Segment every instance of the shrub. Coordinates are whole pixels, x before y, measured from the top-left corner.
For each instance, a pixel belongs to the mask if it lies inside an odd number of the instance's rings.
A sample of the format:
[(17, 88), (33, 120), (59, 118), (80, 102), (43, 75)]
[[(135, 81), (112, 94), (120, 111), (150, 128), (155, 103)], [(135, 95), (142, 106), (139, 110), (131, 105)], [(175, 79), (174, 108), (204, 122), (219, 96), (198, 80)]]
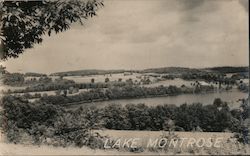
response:
[(30, 138), (30, 143), (41, 144), (45, 143), (50, 145), (61, 146), (65, 146), (74, 145), (80, 147), (84, 145), (94, 148), (98, 147), (99, 148), (103, 147), (102, 144), (104, 138), (96, 134), (92, 134), (91, 130), (93, 127), (93, 119), (87, 118), (86, 114), (80, 109), (76, 111), (67, 111), (62, 107), (44, 103), (30, 103), (26, 100), (21, 97), (5, 96), (3, 99), (3, 118), (6, 118), (4, 126), (3, 124), (3, 129), (6, 134), (8, 141), (16, 143), (21, 143), (24, 141), (22, 137), (26, 133)]

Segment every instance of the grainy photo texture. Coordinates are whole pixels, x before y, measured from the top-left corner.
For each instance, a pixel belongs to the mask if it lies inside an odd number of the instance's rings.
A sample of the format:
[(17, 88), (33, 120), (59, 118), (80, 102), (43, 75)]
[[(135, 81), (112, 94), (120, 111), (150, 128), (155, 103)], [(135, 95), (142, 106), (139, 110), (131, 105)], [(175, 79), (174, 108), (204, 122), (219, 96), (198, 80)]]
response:
[(250, 155), (249, 58), (249, 15), (248, 0), (56, 0), (18, 1), (0, 0), (0, 155), (182, 155)]

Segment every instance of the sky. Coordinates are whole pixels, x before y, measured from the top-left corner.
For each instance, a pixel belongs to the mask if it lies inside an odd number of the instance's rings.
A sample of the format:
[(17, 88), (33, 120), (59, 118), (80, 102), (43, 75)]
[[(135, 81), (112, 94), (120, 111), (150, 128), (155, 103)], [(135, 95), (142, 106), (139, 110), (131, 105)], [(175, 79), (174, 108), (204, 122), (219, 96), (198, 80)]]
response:
[(50, 73), (63, 71), (89, 69), (139, 69), (174, 66), (200, 68), (218, 66), (244, 66), (248, 65), (249, 40), (248, 31), (248, 14), (249, 10), (247, 0), (104, 0), (104, 7), (97, 11), (98, 16), (87, 20), (83, 26), (79, 24), (74, 24), (70, 30), (50, 37), (45, 36), (42, 44), (37, 45), (33, 48), (27, 50), (16, 59), (11, 59), (0, 63), (6, 66), (8, 71), (13, 72), (31, 72)]

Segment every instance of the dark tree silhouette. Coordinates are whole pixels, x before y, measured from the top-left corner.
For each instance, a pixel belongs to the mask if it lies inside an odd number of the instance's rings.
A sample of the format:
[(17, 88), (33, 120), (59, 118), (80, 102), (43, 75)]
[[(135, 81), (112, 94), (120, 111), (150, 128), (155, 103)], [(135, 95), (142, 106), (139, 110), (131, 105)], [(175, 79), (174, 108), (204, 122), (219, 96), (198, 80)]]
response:
[(50, 36), (52, 32), (58, 33), (69, 29), (71, 24), (75, 22), (80, 22), (82, 25), (84, 21), (90, 17), (96, 16), (96, 12), (99, 8), (103, 6), (102, 0), (40, 0), (38, 1), (7, 1), (1, 2), (0, 6), (1, 30), (1, 45), (0, 49), (1, 55), (1, 59), (5, 60), (9, 58), (15, 58), (25, 51), (24, 49), (31, 48), (36, 44), (42, 42), (42, 37), (46, 34)]

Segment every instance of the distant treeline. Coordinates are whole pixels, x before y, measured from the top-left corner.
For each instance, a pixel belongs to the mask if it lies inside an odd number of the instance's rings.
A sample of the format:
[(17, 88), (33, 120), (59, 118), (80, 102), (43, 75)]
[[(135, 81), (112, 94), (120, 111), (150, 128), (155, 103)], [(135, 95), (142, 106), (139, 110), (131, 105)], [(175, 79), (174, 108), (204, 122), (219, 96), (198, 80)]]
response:
[(95, 75), (113, 74), (128, 72), (143, 73), (168, 73), (177, 74), (189, 72), (199, 72), (202, 70), (193, 68), (175, 67), (165, 67), (163, 68), (156, 68), (140, 70), (84, 70), (70, 71), (64, 72), (52, 73), (51, 76), (78, 76)]
[(101, 101), (107, 100), (124, 99), (138, 98), (153, 97), (162, 96), (175, 95), (187, 93), (192, 93), (209, 92), (214, 91), (214, 87), (210, 86), (198, 86), (194, 88), (170, 86), (148, 87), (136, 86), (127, 85), (123, 87), (114, 87), (102, 89), (94, 89), (89, 91), (83, 92), (79, 94), (71, 96), (57, 95), (49, 96), (45, 96), (41, 97), (41, 101), (48, 103), (59, 105), (63, 105), (72, 103), (77, 102), (82, 102)]
[(39, 77), (48, 76), (46, 74), (40, 73), (28, 72), (24, 74), (24, 76), (29, 77)]
[(59, 72), (50, 74), (50, 76), (81, 76), (96, 75), (114, 74), (126, 72), (126, 70), (78, 70), (76, 71)]
[(203, 80), (210, 83), (211, 82), (221, 84), (227, 85), (231, 85), (236, 84), (236, 80), (243, 79), (241, 78), (246, 78), (246, 77), (236, 74), (232, 75), (234, 76), (228, 77), (221, 75), (223, 74), (211, 73), (204, 72), (200, 72), (198, 73), (184, 73), (180, 75), (182, 76), (178, 76), (181, 78), (185, 80)]
[(208, 68), (206, 69), (210, 70), (222, 73), (238, 73), (249, 72), (249, 67), (233, 67), (228, 66), (224, 67), (218, 67)]
[(61, 84), (62, 83), (57, 83), (51, 82), (53, 83), (43, 84), (39, 84), (34, 86), (28, 87), (24, 89), (18, 89), (10, 92), (13, 93), (25, 93), (32, 92), (49, 91), (66, 90), (67, 90), (72, 87), (74, 88), (81, 89), (92, 89), (103, 88), (107, 88), (108, 86), (108, 84), (104, 83), (83, 83), (77, 84), (73, 82), (65, 84), (67, 83)]
[[(99, 74), (105, 75), (107, 74), (112, 75), (112, 74), (129, 72), (131, 73), (135, 72), (142, 73), (150, 73), (169, 74), (161, 77), (168, 79), (181, 78), (187, 80), (204, 80), (210, 82), (215, 82), (227, 84), (235, 84), (236, 80), (243, 79), (248, 77), (248, 67), (219, 67), (200, 69), (189, 68), (175, 67), (168, 67), (166, 68), (159, 68), (134, 71), (118, 70), (87, 70), (73, 71), (57, 73), (51, 74), (51, 75), (60, 77), (57, 79), (63, 79), (64, 76), (76, 76), (97, 75), (101, 75)], [(48, 77), (46, 74), (34, 73), (28, 73), (24, 74), (20, 73), (6, 73), (3, 77), (3, 82), (4, 84), (13, 86), (42, 85), (48, 86), (48, 83), (52, 82), (52, 78)], [(228, 73), (235, 73), (230, 77), (226, 77), (225, 74)], [(28, 80), (25, 80), (25, 77), (29, 77), (27, 76), (34, 77)]]
[[(161, 73), (176, 74), (191, 73), (210, 72), (206, 70), (208, 70), (223, 73), (221, 74), (230, 73), (237, 73), (248, 72), (250, 68), (246, 67), (236, 67), (228, 66), (224, 66), (222, 67), (202, 68), (195, 68), (175, 67), (169, 67), (155, 68), (140, 70), (94, 70), (96, 69), (90, 70), (79, 70), (73, 71), (59, 72), (50, 74), (50, 76), (79, 76), (98, 75), (113, 74), (129, 72), (142, 73)], [(30, 72), (26, 73), (21, 75), (27, 76), (38, 77), (44, 76), (48, 76), (46, 74)]]
[(195, 73), (203, 71), (200, 69), (191, 68), (177, 67), (163, 67), (161, 68), (155, 68), (142, 70), (141, 72), (146, 73), (157, 73), (161, 74), (165, 73), (174, 74), (191, 73)]
[(157, 73), (161, 74), (165, 73), (172, 74), (176, 74), (195, 73), (206, 72), (211, 73), (207, 70), (215, 71), (213, 72), (218, 72), (223, 74), (230, 73), (248, 72), (249, 68), (247, 67), (234, 67), (224, 66), (226, 67), (222, 67), (202, 68), (194, 68), (176, 67), (169, 67), (155, 68), (140, 70), (81, 70), (75, 71), (61, 72), (50, 74), (53, 76), (78, 76), (95, 75), (114, 74), (127, 72), (146, 73)]
[(33, 85), (24, 89), (19, 89), (12, 91), (8, 92), (11, 93), (24, 93), (33, 92), (48, 91), (67, 90), (68, 90), (73, 87), (73, 88), (78, 89), (96, 89), (107, 88), (112, 86), (117, 87), (123, 87), (127, 85), (132, 85), (132, 82), (110, 82), (104, 83), (106, 82), (88, 83), (76, 83), (72, 80), (62, 79), (61, 80), (51, 81), (44, 83)]
[[(16, 86), (25, 86), (35, 84), (39, 84), (43, 83), (45, 84), (53, 81), (52, 80), (52, 79), (48, 77), (44, 74), (30, 73), (23, 74), (21, 73), (7, 73), (3, 75), (3, 82), (5, 85)], [(29, 77), (28, 76), (34, 77), (29, 80), (25, 80), (25, 77)]]

